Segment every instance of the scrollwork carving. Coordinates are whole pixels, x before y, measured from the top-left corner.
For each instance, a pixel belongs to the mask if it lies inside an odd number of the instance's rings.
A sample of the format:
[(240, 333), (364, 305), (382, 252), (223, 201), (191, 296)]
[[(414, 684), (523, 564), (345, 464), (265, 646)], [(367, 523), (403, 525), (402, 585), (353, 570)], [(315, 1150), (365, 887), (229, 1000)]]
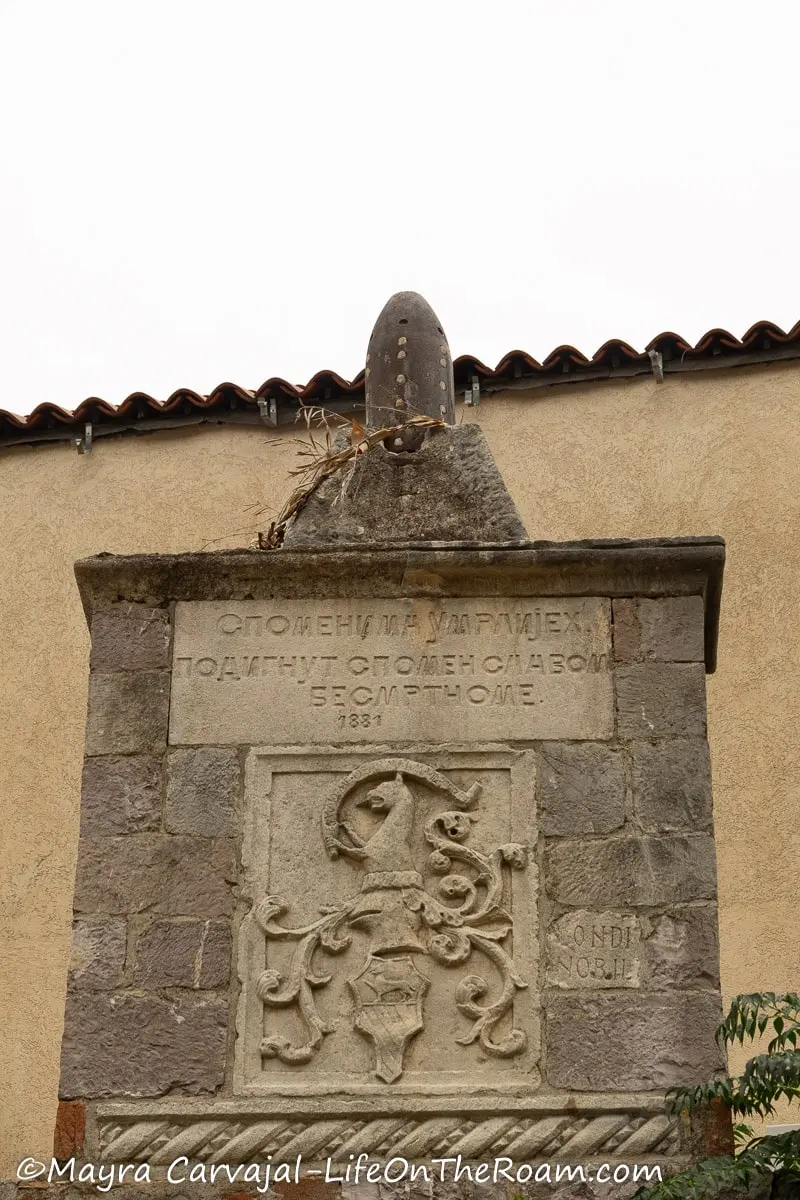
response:
[[(267, 940), (296, 942), (286, 975), (268, 967), (257, 979), (257, 994), (266, 1007), (294, 1006), (306, 1030), (302, 1041), (268, 1034), (261, 1042), (261, 1054), (294, 1064), (308, 1063), (332, 1028), (318, 1013), (313, 993), (331, 982), (332, 975), (318, 972), (315, 957), (319, 951), (335, 956), (351, 946), (353, 929), (368, 928), (371, 940), (366, 959), (356, 976), (348, 980), (355, 1005), (353, 1026), (374, 1044), (376, 1076), (390, 1084), (402, 1075), (405, 1047), (424, 1026), (423, 1002), (430, 981), (420, 968), (426, 956), (444, 968), (464, 967), (476, 952), (492, 965), (501, 985), (499, 996), (483, 975), (469, 974), (455, 988), (455, 1007), (473, 1024), (456, 1042), (462, 1047), (478, 1041), (486, 1053), (503, 1058), (520, 1053), (526, 1046), (526, 1032), (514, 1027), (498, 1037), (495, 1026), (511, 1012), (516, 991), (527, 986), (503, 944), (512, 931), (512, 915), (503, 907), (504, 869), (521, 870), (526, 866), (526, 849), (518, 844), (503, 845), (486, 854), (468, 844), (481, 784), (462, 790), (439, 772), (414, 760), (389, 758), (367, 764), (350, 773), (333, 791), (322, 811), (322, 841), (331, 859), (344, 855), (361, 864), (361, 891), (339, 905), (327, 907), (318, 920), (301, 928), (289, 928), (274, 920), (288, 907), (276, 897), (267, 896), (255, 907), (253, 917)], [(417, 800), (413, 782), (446, 796), (451, 806), (426, 822), (423, 835), (431, 848), (427, 866), (440, 877), (434, 892), (427, 891), (413, 858), (412, 831)], [(372, 785), (357, 802), (384, 818), (370, 837), (362, 837), (342, 813), (343, 805), (363, 785)]]

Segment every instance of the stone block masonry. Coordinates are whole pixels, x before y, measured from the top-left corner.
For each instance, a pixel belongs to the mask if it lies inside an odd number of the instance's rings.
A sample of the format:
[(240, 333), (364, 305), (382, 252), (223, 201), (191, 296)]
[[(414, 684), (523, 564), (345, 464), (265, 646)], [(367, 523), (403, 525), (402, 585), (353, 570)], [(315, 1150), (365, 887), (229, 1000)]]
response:
[(614, 654), (617, 661), (624, 663), (644, 661), (669, 662), (704, 662), (704, 606), (702, 596), (696, 595), (683, 597), (643, 598), (624, 598), (613, 601), (614, 631)]
[(229, 1032), (232, 923), (237, 867), (236, 813), (239, 809), (240, 772), (235, 753), (203, 749), (167, 752), (173, 606), (120, 602), (100, 607), (92, 618), (92, 651), (71, 963), (62, 1058), (61, 1096), (70, 1101), (122, 1095), (154, 1097), (177, 1090), (186, 1094), (215, 1093), (223, 1084)]
[(143, 604), (116, 603), (98, 610), (93, 616), (91, 624), (92, 643), (90, 664), (93, 671), (104, 672), (161, 670), (170, 668), (171, 634), (171, 613), (168, 609), (151, 607)]
[(165, 812), (165, 827), (172, 833), (209, 837), (230, 836), (234, 833), (237, 802), (240, 784), (240, 767), (236, 751), (211, 747), (171, 751), (167, 759), (167, 782)]
[(61, 1096), (86, 1108), (86, 1156), (161, 1164), (182, 1146), (200, 1163), (302, 1154), (307, 1162), (361, 1153), (423, 1159), (456, 1151), (477, 1160), (500, 1153), (528, 1159), (638, 1158), (679, 1162), (694, 1151), (662, 1110), (665, 1088), (707, 1078), (722, 1067), (712, 1033), (720, 1015), (715, 860), (704, 698), (723, 548), (714, 540), (554, 547), (312, 550), (91, 562), (78, 569), (92, 623), (92, 656), (72, 960), (62, 1056)]
[(120, 1095), (153, 1097), (177, 1090), (185, 1094), (214, 1093), (224, 1080), (228, 1006), (225, 996), (208, 995), (163, 998), (159, 995), (81, 991), (68, 997), (62, 1053), (61, 1093), (64, 1098), (93, 1098)]

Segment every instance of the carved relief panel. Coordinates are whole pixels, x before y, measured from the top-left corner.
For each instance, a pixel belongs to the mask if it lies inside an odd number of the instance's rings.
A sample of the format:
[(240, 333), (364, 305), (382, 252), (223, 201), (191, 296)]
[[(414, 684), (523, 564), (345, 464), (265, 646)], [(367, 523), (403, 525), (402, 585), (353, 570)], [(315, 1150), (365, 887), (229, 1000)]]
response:
[(247, 763), (244, 861), (247, 910), (240, 927), (238, 968), (242, 986), (236, 1054), (236, 1091), (249, 1094), (318, 1095), (333, 1091), (450, 1092), (464, 1086), (536, 1085), (539, 1049), (536, 888), (533, 755), (508, 751), (382, 754), (373, 748), (362, 753), (252, 750)]

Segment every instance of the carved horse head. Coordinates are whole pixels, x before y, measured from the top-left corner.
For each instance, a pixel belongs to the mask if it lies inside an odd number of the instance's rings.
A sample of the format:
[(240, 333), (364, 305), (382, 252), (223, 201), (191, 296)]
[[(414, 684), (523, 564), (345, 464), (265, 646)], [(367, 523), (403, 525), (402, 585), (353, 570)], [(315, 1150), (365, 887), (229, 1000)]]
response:
[[(340, 854), (364, 862), (369, 872), (412, 870), (410, 841), (415, 799), (405, 779), (412, 779), (448, 796), (451, 804), (460, 809), (470, 809), (475, 805), (481, 787), (476, 781), (466, 792), (439, 772), (425, 764), (401, 758), (385, 758), (363, 764), (341, 780), (325, 803), (322, 813), (322, 835), (327, 852), (334, 859)], [(366, 841), (343, 820), (341, 808), (353, 790), (371, 779), (376, 782), (361, 804), (368, 804), (376, 811), (387, 811), (387, 816), (379, 830)]]
[(363, 847), (365, 869), (370, 872), (414, 871), (414, 865), (411, 848), (414, 797), (398, 771), (394, 779), (383, 782), (369, 792), (359, 804), (368, 805), (374, 811), (388, 813), (380, 827), (369, 839)]

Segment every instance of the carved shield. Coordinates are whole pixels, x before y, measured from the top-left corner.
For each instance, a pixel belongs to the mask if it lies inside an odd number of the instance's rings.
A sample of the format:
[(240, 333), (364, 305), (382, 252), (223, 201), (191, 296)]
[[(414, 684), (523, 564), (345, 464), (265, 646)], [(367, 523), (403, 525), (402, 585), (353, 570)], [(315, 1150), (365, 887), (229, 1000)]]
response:
[(373, 1042), (376, 1056), (375, 1074), (386, 1083), (394, 1082), (402, 1074), (404, 1053), (409, 1040), (423, 1028), (422, 1001), (430, 982), (418, 970), (411, 956), (384, 957), (370, 954), (363, 968), (355, 978), (348, 981), (355, 998), (356, 1010), (355, 1027)]

